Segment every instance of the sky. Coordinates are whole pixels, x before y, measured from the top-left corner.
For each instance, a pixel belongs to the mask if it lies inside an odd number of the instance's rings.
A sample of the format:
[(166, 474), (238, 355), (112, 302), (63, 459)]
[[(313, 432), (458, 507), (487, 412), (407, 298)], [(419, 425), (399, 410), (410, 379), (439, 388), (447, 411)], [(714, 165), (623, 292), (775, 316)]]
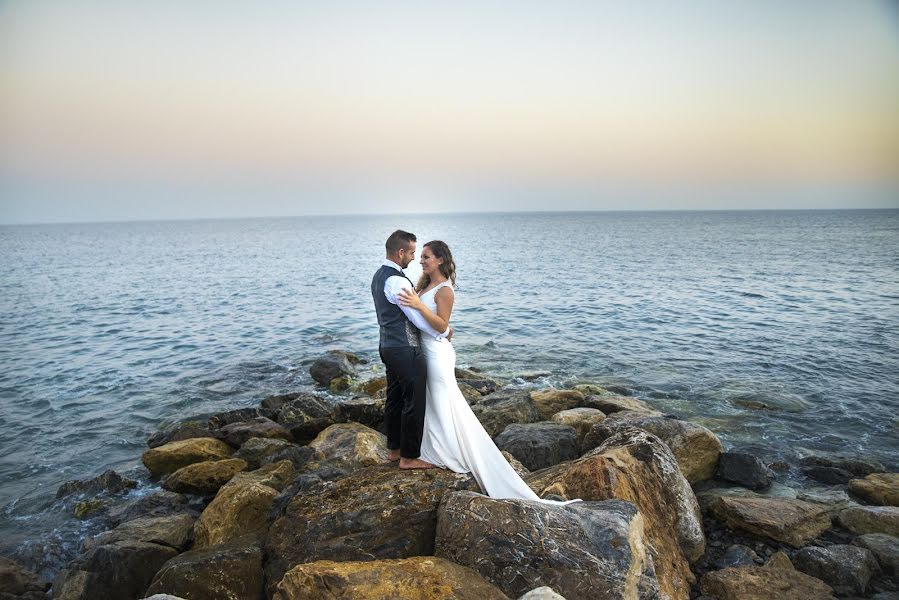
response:
[(92, 0), (0, 0), (0, 223), (451, 211), (818, 208), (899, 207), (899, 9), (894, 2), (867, 0), (620, 2), (559, 0), (555, 2), (472, 0), (445, 3), (410, 1), (251, 2)]

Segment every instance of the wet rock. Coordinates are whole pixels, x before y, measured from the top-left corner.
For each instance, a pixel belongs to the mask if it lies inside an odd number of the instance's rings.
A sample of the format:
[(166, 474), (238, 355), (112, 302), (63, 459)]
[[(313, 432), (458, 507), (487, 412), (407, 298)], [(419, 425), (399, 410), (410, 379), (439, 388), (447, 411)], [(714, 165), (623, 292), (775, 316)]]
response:
[(92, 499), (78, 502), (73, 506), (72, 515), (79, 519), (84, 519), (96, 516), (103, 512), (109, 505), (108, 501), (99, 499)]
[(298, 598), (352, 598), (356, 600), (379, 600), (387, 598), (401, 598), (405, 600), (508, 600), (507, 596), (472, 570), (443, 559), (434, 557), (413, 557), (408, 559), (342, 562), (320, 561), (298, 565), (286, 573), (276, 588), (272, 600), (292, 600)]
[(554, 506), (527, 500), (497, 500), (472, 492), (457, 492), (445, 496), (440, 506), (435, 554), (473, 569), (513, 598), (544, 584), (557, 590), (569, 600), (592, 598), (655, 598), (659, 596), (659, 584), (654, 575), (652, 559), (644, 542), (642, 520), (634, 504), (616, 500), (576, 503), (565, 506)]
[(258, 483), (251, 483), (243, 485), (231, 485), (223, 487), (199, 517), (195, 527), (195, 548), (204, 548), (233, 541), (243, 536), (255, 534), (263, 534), (267, 525), (267, 516), (278, 493), (274, 488)]
[(830, 467), (847, 471), (856, 477), (864, 477), (872, 473), (884, 471), (883, 465), (876, 461), (854, 457), (831, 455), (817, 453), (807, 455), (800, 458), (799, 464), (804, 467)]
[(188, 465), (179, 469), (167, 477), (162, 483), (162, 487), (173, 492), (206, 496), (215, 495), (221, 486), (228, 482), (233, 476), (247, 468), (248, 464), (243, 460), (235, 458), (213, 461), (205, 461)]
[(541, 586), (543, 587), (536, 588), (519, 597), (518, 600), (566, 600), (564, 597), (557, 593), (551, 588), (547, 586)]
[(877, 560), (869, 550), (857, 546), (837, 544), (825, 547), (808, 547), (800, 549), (794, 556), (792, 561), (797, 569), (828, 584), (839, 595), (864, 594), (872, 577), (880, 571)]
[(843, 489), (822, 488), (817, 489), (806, 489), (797, 493), (797, 498), (803, 501), (827, 505), (833, 511), (837, 511), (847, 507), (852, 504), (850, 497)]
[(579, 391), (584, 394), (585, 397), (590, 396), (612, 396), (617, 395), (602, 386), (590, 383), (583, 383), (572, 386), (572, 389)]
[(325, 401), (313, 395), (305, 394), (290, 401), (281, 407), (276, 416), (277, 422), (289, 429), (295, 441), (300, 444), (307, 444), (321, 432), (336, 422), (335, 408)]
[(457, 380), (462, 379), (476, 379), (484, 376), (480, 369), (474, 368), (464, 369), (459, 367), (455, 367), (454, 371), (454, 375)]
[(159, 491), (110, 508), (107, 516), (113, 525), (143, 517), (157, 517), (178, 514), (190, 514), (196, 516), (197, 512), (186, 495), (167, 491)]
[(853, 475), (848, 471), (834, 467), (818, 466), (811, 466), (802, 469), (803, 473), (811, 479), (822, 483), (834, 485), (837, 484), (847, 484)]
[(308, 445), (321, 454), (324, 460), (340, 463), (354, 468), (387, 463), (389, 451), (386, 444), (386, 436), (366, 426), (356, 423), (344, 423), (332, 425), (325, 429)]
[(384, 419), (385, 399), (377, 399), (365, 396), (358, 396), (350, 399), (342, 400), (336, 404), (336, 419), (340, 422), (352, 422), (359, 423), (371, 428), (376, 429), (380, 426)]
[(774, 478), (774, 474), (763, 462), (753, 455), (737, 452), (724, 452), (719, 457), (716, 477), (721, 480), (732, 482), (750, 489), (757, 490), (766, 489)]
[(631, 428), (620, 432), (583, 457), (532, 474), (525, 480), (542, 498), (551, 493), (570, 499), (596, 500), (619, 499), (635, 503), (643, 517), (646, 539), (662, 593), (674, 598), (687, 598), (694, 577), (688, 564), (704, 554), (705, 544), (698, 504), (689, 484), (680, 472), (671, 451), (659, 438), (641, 430)]
[(862, 479), (854, 479), (849, 482), (849, 491), (869, 503), (884, 506), (899, 506), (899, 473), (873, 473)]
[(231, 424), (250, 421), (260, 416), (262, 416), (257, 408), (241, 408), (218, 413), (209, 418), (208, 423), (208, 427), (214, 431)]
[(58, 488), (56, 496), (57, 499), (76, 493), (99, 494), (97, 493), (115, 494), (122, 493), (137, 486), (137, 482), (123, 477), (113, 470), (108, 470), (99, 476), (88, 480), (78, 480), (66, 482)]
[(321, 455), (313, 448), (306, 446), (300, 446), (290, 445), (292, 446), (279, 451), (263, 460), (262, 466), (265, 466), (286, 460), (292, 463), (296, 470), (303, 469), (310, 463), (320, 459)]
[(253, 471), (237, 473), (224, 487), (245, 485), (252, 484), (260, 484), (265, 485), (279, 491), (283, 489), (293, 477), (295, 469), (291, 461), (287, 460), (283, 460), (275, 463), (271, 463)]
[(579, 451), (576, 431), (571, 427), (553, 422), (548, 421), (528, 424), (509, 424), (495, 439), (495, 443), (500, 450), (508, 451), (526, 467), (530, 470), (537, 470), (557, 464), (564, 461), (571, 460), (579, 456)]
[(753, 566), (762, 562), (762, 560), (755, 551), (746, 546), (738, 544), (732, 544), (716, 562), (716, 568), (720, 570), (725, 568), (743, 566)]
[(899, 507), (885, 506), (854, 506), (839, 512), (839, 522), (845, 528), (857, 534), (882, 533), (899, 537)]
[(189, 421), (176, 424), (170, 427), (156, 432), (148, 438), (147, 443), (148, 447), (153, 448), (158, 447), (173, 441), (179, 441), (187, 439), (202, 437), (216, 437), (215, 433), (209, 428), (206, 422)]
[(658, 416), (651, 416), (630, 411), (618, 411), (590, 429), (584, 438), (581, 450), (587, 452), (598, 446), (611, 436), (628, 427), (635, 427), (659, 437), (671, 450), (681, 471), (691, 484), (710, 478), (714, 473), (723, 447), (717, 436), (707, 428), (685, 421)]
[(369, 396), (374, 397), (381, 389), (386, 389), (387, 385), (386, 376), (381, 376), (361, 383), (358, 388)]
[(873, 533), (861, 535), (853, 540), (852, 544), (859, 547), (867, 549), (873, 553), (884, 573), (893, 576), (899, 575), (899, 538), (890, 535)]
[(277, 420), (276, 418), (278, 413), (284, 405), (291, 401), (304, 396), (316, 396), (305, 392), (291, 392), (291, 393), (272, 395), (265, 398), (260, 402), (260, 407), (259, 412), (263, 415), (273, 420)]
[(552, 421), (562, 425), (566, 425), (574, 428), (576, 432), (579, 446), (582, 445), (584, 438), (590, 430), (592, 426), (603, 421), (607, 417), (600, 410), (591, 408), (580, 407), (558, 412), (551, 417)]
[(561, 411), (575, 408), (579, 406), (583, 403), (585, 397), (580, 391), (574, 390), (542, 390), (531, 392), (531, 398), (542, 421), (550, 420), (553, 415)]
[(144, 517), (131, 520), (121, 524), (114, 529), (100, 534), (84, 542), (84, 550), (90, 550), (99, 546), (130, 540), (157, 544), (170, 547), (180, 552), (186, 549), (193, 542), (193, 530), (196, 519), (193, 515), (184, 514), (158, 517)]
[(475, 390), (483, 396), (491, 394), (497, 391), (500, 387), (499, 383), (491, 379), (483, 378), (466, 378), (462, 379), (457, 379), (458, 384), (467, 386)]
[(219, 460), (231, 457), (232, 449), (226, 443), (214, 438), (192, 438), (186, 440), (171, 442), (162, 446), (145, 451), (142, 456), (142, 460), (153, 476), (158, 476), (171, 473), (190, 464), (210, 460)]
[(781, 498), (721, 496), (714, 500), (709, 507), (714, 516), (734, 531), (744, 531), (779, 541), (797, 548), (804, 546), (831, 527), (831, 522), (827, 508), (821, 505), (804, 502), (798, 500)]
[(598, 409), (608, 416), (613, 413), (624, 411), (637, 412), (652, 416), (665, 416), (661, 412), (654, 409), (643, 401), (633, 397), (614, 395), (587, 395), (583, 402), (583, 406)]
[(329, 386), (334, 379), (342, 377), (352, 377), (355, 372), (350, 362), (346, 357), (339, 354), (328, 354), (315, 360), (310, 367), (309, 371), (312, 378), (321, 385), (325, 386)]
[(219, 430), (219, 437), (234, 448), (238, 448), (251, 438), (266, 438), (281, 439), (287, 441), (292, 441), (293, 437), (290, 431), (286, 427), (267, 418), (261, 416), (249, 421), (227, 425)]
[(177, 555), (177, 551), (170, 547), (156, 544), (137, 541), (122, 541), (96, 547), (77, 558), (58, 574), (53, 586), (53, 600), (82, 600), (88, 598), (102, 598), (106, 600), (130, 600), (143, 597), (146, 589), (155, 574), (165, 562)]
[(298, 446), (282, 439), (264, 438), (249, 438), (232, 456), (245, 461), (250, 469), (256, 469), (263, 465), (268, 463), (270, 458), (278, 453), (291, 448), (299, 448)]
[(765, 566), (752, 566), (734, 567), (708, 573), (702, 577), (700, 584), (701, 592), (718, 600), (834, 600), (833, 590), (822, 581), (795, 570), (788, 557), (783, 553), (776, 553)]
[(473, 477), (440, 469), (417, 471), (400, 470), (394, 465), (381, 465), (359, 470), (334, 481), (314, 483), (302, 493), (291, 498), (283, 512), (270, 527), (266, 544), (266, 554), (269, 558), (266, 568), (267, 580), (272, 586), (281, 580), (285, 572), (297, 564), (321, 560), (349, 561), (405, 558), (432, 554), (437, 516), (437, 506), (446, 492), (462, 489), (479, 489)]
[(530, 474), (530, 471), (510, 453), (506, 451), (501, 451), (501, 453), (519, 477), (523, 478)]
[(261, 600), (265, 599), (261, 546), (252, 538), (243, 538), (230, 543), (207, 548), (190, 550), (166, 562), (156, 575), (146, 591), (147, 594), (167, 593), (193, 600), (217, 600), (224, 599), (247, 600)]
[(47, 598), (45, 593), (50, 587), (50, 583), (42, 580), (35, 574), (29, 571), (11, 559), (0, 557), (0, 597), (6, 598), (21, 597), (35, 600)]
[(540, 420), (539, 414), (527, 390), (515, 390), (503, 389), (486, 396), (476, 405), (472, 406), (472, 410), (489, 435), (494, 438), (498, 435), (509, 425), (513, 423), (533, 423)]

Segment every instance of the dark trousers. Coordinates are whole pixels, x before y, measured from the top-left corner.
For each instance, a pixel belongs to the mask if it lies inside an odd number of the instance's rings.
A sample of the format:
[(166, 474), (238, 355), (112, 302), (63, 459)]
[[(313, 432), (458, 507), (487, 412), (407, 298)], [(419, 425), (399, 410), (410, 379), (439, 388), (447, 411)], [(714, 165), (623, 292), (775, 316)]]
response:
[(382, 360), (386, 367), (387, 393), (385, 408), (385, 424), (388, 449), (400, 449), (400, 455), (405, 458), (417, 458), (420, 454), (426, 404), (427, 366), (425, 358), (419, 347), (383, 347), (378, 349)]

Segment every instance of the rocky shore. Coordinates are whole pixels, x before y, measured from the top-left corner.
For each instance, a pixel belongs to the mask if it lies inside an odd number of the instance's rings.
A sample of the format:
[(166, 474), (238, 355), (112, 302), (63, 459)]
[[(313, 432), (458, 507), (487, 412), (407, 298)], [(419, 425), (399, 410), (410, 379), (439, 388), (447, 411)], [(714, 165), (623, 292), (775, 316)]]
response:
[[(807, 455), (789, 462), (762, 447), (726, 449), (712, 430), (661, 412), (619, 387), (583, 383), (564, 390), (514, 386), (475, 370), (456, 369), (465, 399), (512, 465), (541, 498), (582, 498), (584, 502), (561, 506), (485, 497), (471, 476), (442, 470), (403, 471), (387, 460), (386, 438), (378, 431), (383, 418), (385, 379), (359, 380), (361, 358), (335, 350), (312, 363), (310, 373), (323, 390), (266, 397), (256, 406), (185, 419), (151, 436), (141, 462), (161, 489), (136, 497), (128, 492), (138, 484), (110, 471), (98, 478), (61, 485), (57, 496), (72, 498), (73, 518), (101, 518), (109, 530), (84, 540), (80, 555), (48, 583), (9, 559), (0, 559), (0, 598), (125, 600), (151, 598), (276, 600), (329, 598), (380, 599), (716, 599), (721, 600), (851, 598), (899, 599), (899, 474), (858, 456)], [(801, 472), (803, 487), (785, 475)]]

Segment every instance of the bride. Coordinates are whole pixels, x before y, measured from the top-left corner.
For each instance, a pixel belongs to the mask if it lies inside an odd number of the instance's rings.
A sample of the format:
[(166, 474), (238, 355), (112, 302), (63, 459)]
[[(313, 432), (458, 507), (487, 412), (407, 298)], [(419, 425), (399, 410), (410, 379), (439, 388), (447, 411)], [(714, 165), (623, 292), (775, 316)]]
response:
[(454, 303), (455, 264), (448, 246), (443, 241), (430, 241), (422, 247), (420, 262), (423, 272), (416, 286), (417, 294), (407, 290), (398, 295), (398, 300), (404, 305), (420, 311), (429, 326), (421, 331), (422, 349), (427, 362), (427, 398), (420, 459), (455, 472), (472, 474), (486, 494), (493, 498), (541, 500), (514, 471), (475, 416), (458, 387), (455, 377), (455, 351), (449, 340), (437, 336), (448, 327)]

